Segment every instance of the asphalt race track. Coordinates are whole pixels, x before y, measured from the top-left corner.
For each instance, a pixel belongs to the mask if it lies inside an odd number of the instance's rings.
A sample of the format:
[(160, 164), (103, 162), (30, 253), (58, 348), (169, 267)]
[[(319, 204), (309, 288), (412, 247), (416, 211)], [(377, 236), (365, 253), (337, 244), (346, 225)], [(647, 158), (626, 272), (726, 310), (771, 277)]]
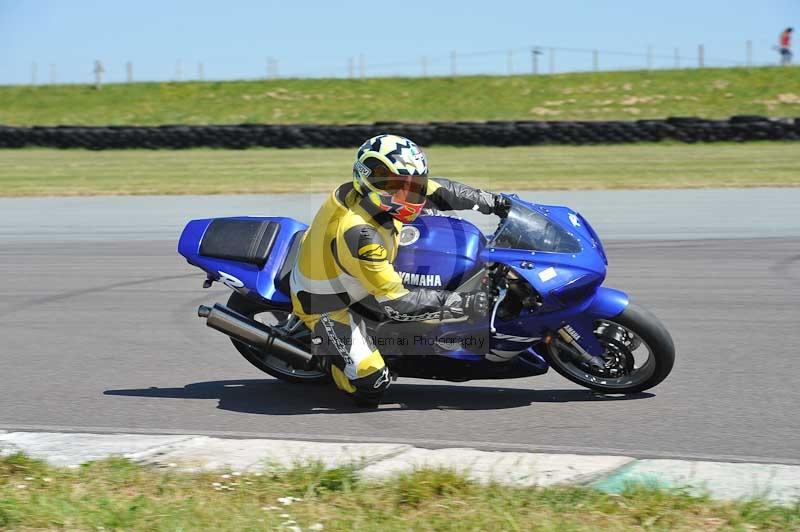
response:
[[(627, 398), (599, 396), (577, 387), (554, 373), (532, 379), (455, 384), (415, 380), (396, 381), (379, 411), (358, 411), (332, 388), (292, 386), (262, 374), (238, 355), (224, 336), (205, 327), (195, 314), (198, 304), (228, 299), (228, 289), (201, 289), (202, 275), (176, 255), (174, 227), (156, 231), (136, 230), (163, 215), (146, 200), (138, 200), (140, 221), (106, 238), (99, 224), (94, 239), (57, 230), (59, 211), (43, 209), (49, 200), (0, 200), (0, 376), (0, 429), (119, 431), (286, 437), (319, 440), (409, 442), (424, 446), (467, 446), (483, 448), (626, 454), (642, 457), (708, 458), (800, 464), (799, 317), (796, 306), (800, 295), (800, 220), (796, 220), (797, 191), (789, 190), (774, 193), (783, 203), (740, 212), (746, 238), (731, 238), (727, 231), (692, 231), (700, 222), (690, 217), (682, 222), (686, 238), (674, 239), (676, 226), (664, 232), (653, 224), (654, 239), (642, 240), (606, 222), (595, 225), (606, 238), (611, 267), (606, 285), (622, 288), (661, 317), (675, 337), (678, 363), (669, 379), (650, 392)], [(657, 203), (652, 220), (671, 219), (662, 212), (683, 201), (662, 192), (629, 201)], [(735, 219), (730, 202), (712, 201), (696, 211), (712, 219)], [(92, 220), (95, 200), (73, 200), (83, 219)], [(581, 210), (593, 221), (590, 202)], [(266, 213), (273, 198), (261, 199)], [(766, 215), (750, 219), (761, 208)], [(169, 211), (181, 218), (180, 207)]]

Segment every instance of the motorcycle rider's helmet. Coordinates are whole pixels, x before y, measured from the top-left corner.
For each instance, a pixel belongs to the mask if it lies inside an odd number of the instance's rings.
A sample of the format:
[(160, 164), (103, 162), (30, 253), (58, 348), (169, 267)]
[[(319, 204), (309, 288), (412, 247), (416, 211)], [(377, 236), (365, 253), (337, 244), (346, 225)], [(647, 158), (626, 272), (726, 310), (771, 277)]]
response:
[(369, 139), (359, 148), (353, 168), (353, 182), (355, 191), (380, 210), (388, 213), (397, 220), (406, 223), (413, 221), (420, 213), (426, 201), (428, 168), (425, 153), (412, 141), (403, 137), (387, 134), (381, 134)]

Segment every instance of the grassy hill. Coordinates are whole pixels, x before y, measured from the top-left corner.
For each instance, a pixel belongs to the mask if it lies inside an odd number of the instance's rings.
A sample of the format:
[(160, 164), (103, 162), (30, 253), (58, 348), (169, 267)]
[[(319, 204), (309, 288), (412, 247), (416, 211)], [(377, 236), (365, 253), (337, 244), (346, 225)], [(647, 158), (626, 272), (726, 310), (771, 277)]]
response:
[(332, 79), (118, 84), (105, 86), (98, 92), (88, 85), (24, 86), (0, 86), (0, 124), (13, 125), (125, 125), (259, 123), (367, 123), (377, 121), (402, 121), (409, 122), (475, 120), (587, 120), (636, 119), (693, 115), (715, 119), (737, 114), (800, 117), (800, 68), (758, 68), (584, 73), (538, 76), (431, 78), (390, 78), (359, 80)]

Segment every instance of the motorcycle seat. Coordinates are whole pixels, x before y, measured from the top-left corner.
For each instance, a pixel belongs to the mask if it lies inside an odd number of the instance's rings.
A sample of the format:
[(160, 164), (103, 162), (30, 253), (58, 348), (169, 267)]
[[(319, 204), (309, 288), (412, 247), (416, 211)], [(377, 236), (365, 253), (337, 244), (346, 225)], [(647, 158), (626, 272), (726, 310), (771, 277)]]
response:
[(280, 224), (272, 221), (223, 218), (213, 219), (209, 225), (201, 241), (199, 254), (203, 256), (253, 264), (260, 268), (264, 266), (275, 243), (280, 229)]

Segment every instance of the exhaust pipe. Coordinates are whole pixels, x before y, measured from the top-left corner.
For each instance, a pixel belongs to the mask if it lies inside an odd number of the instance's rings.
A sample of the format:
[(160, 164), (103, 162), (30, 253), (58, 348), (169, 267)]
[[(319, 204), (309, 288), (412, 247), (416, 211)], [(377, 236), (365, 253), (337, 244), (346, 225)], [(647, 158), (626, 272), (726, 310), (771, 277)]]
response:
[(269, 326), (258, 322), (236, 312), (221, 304), (217, 303), (212, 308), (202, 305), (198, 309), (198, 316), (206, 319), (206, 325), (256, 349), (274, 356), (280, 359), (296, 369), (308, 370), (312, 368), (313, 356), (305, 345), (291, 338), (282, 335)]

